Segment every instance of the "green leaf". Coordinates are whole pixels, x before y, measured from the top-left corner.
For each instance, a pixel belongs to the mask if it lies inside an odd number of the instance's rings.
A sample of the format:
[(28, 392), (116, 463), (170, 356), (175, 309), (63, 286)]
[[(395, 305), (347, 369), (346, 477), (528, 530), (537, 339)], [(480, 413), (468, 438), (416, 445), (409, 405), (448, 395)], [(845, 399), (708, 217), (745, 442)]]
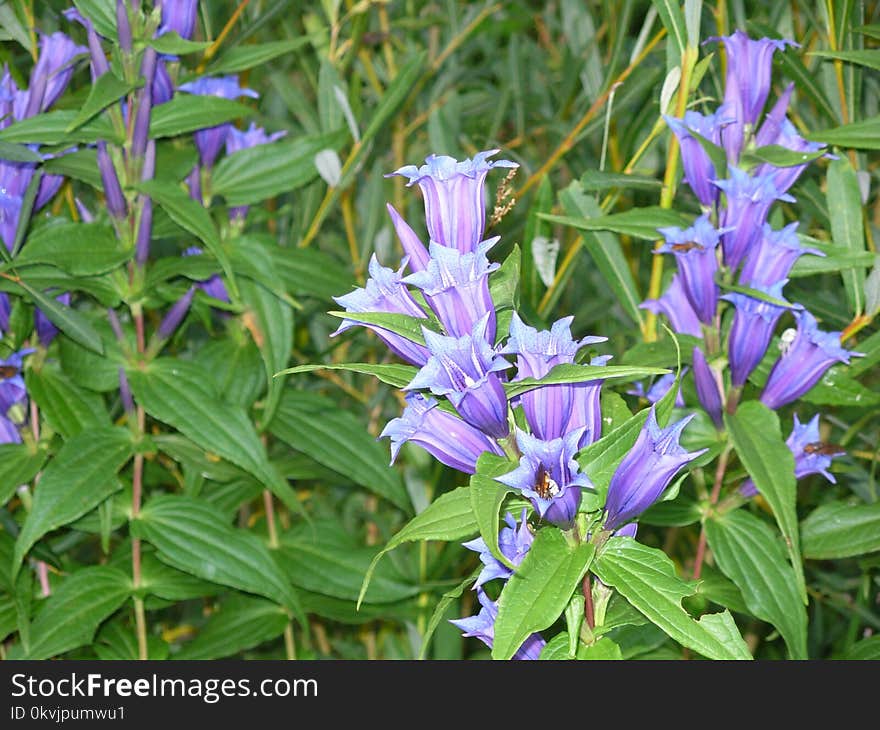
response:
[(876, 660), (880, 659), (880, 635), (875, 635), (858, 642), (854, 644), (842, 658), (846, 660)]
[[(323, 520), (310, 525), (300, 525), (282, 536), (281, 556), (290, 581), (298, 587), (311, 592), (350, 601), (357, 599), (365, 574), (379, 549), (358, 544), (340, 523), (330, 520)], [(384, 604), (397, 602), (418, 594), (421, 588), (409, 582), (387, 562), (376, 568), (363, 601), (368, 604)]]
[(161, 34), (163, 35), (148, 40), (147, 44), (161, 54), (178, 55), (182, 55), (202, 51), (211, 46), (211, 42), (207, 41), (194, 41), (183, 38), (176, 32), (172, 31)]
[(53, 297), (48, 296), (22, 280), (17, 283), (27, 292), (33, 302), (53, 324), (72, 339), (86, 348), (100, 355), (104, 354), (104, 347), (102, 338), (86, 318), (75, 310), (60, 303)]
[(594, 561), (592, 569), (602, 582), (617, 589), (633, 606), (675, 641), (711, 659), (750, 659), (751, 655), (729, 611), (705, 615), (696, 622), (681, 606), (682, 599), (695, 593), (695, 584), (683, 581), (676, 573), (674, 564), (662, 551), (643, 545), (628, 537), (612, 537)]
[(805, 557), (812, 559), (835, 559), (852, 557), (880, 550), (880, 503), (866, 504), (855, 504), (839, 501), (835, 501), (819, 506), (802, 522), (803, 549)]
[(286, 290), (296, 297), (311, 296), (325, 300), (350, 290), (351, 278), (348, 270), (339, 263), (337, 259), (316, 248), (303, 248), (281, 247), (274, 244), (268, 250), (273, 259), (275, 269), (283, 281)]
[(502, 591), (499, 599), (492, 658), (504, 660), (510, 659), (532, 633), (545, 629), (555, 622), (562, 613), (587, 571), (594, 556), (594, 546), (589, 543), (570, 545), (560, 530), (548, 527), (538, 531), (530, 549), (522, 563)]
[(74, 0), (74, 4), (81, 14), (92, 21), (97, 32), (106, 38), (117, 38), (117, 26), (115, 10), (116, 4), (111, 0)]
[(380, 495), (405, 511), (411, 511), (410, 502), (404, 485), (398, 472), (388, 467), (390, 459), (387, 445), (379, 442), (364, 429), (364, 419), (350, 412), (340, 409), (330, 400), (311, 393), (288, 390), (284, 394), (275, 416), (269, 427), (271, 432), (294, 449), (307, 455), (323, 465)]
[[(830, 217), (832, 237), (836, 246), (849, 251), (858, 253), (865, 251), (865, 241), (862, 214), (861, 194), (857, 174), (846, 157), (842, 156), (829, 165), (827, 176), (827, 198), (828, 210), (834, 212)], [(841, 273), (849, 301), (854, 315), (862, 314), (864, 307), (865, 270), (860, 268), (852, 268)]]
[(8, 162), (13, 162), (34, 163), (39, 164), (43, 162), (43, 157), (24, 145), (7, 142), (0, 142), (0, 160)]
[[(153, 552), (145, 552), (142, 556), (140, 593), (151, 594), (167, 601), (177, 602), (214, 595), (226, 589), (214, 583), (199, 579), (189, 573), (177, 569), (160, 561)], [(114, 554), (114, 558), (119, 559), (118, 555)]]
[(93, 276), (113, 270), (131, 258), (132, 252), (121, 248), (115, 235), (109, 226), (97, 223), (83, 223), (61, 222), (40, 227), (29, 236), (25, 245), (15, 260), (17, 266), (42, 263), (54, 266), (74, 276)]
[(330, 315), (342, 319), (362, 324), (370, 324), (392, 333), (397, 334), (417, 344), (424, 345), (425, 341), (422, 331), (423, 326), (430, 324), (430, 320), (418, 318), (414, 316), (396, 313), (376, 312), (355, 312), (329, 311)]
[(180, 93), (171, 100), (153, 108), (150, 126), (150, 137), (155, 139), (176, 136), (215, 126), (241, 118), (250, 116), (254, 113), (251, 108), (239, 102), (219, 97)]
[(236, 46), (228, 50), (207, 68), (206, 73), (211, 75), (236, 73), (268, 63), (278, 57), (290, 54), (312, 41), (307, 35), (295, 39)]
[(798, 591), (806, 604), (806, 593), (799, 542), (796, 508), (796, 482), (794, 474), (794, 457), (782, 438), (778, 416), (760, 402), (750, 401), (740, 405), (735, 415), (725, 414), (725, 423), (738, 456), (761, 494), (770, 506), (785, 540), (787, 550), (796, 575)]
[(642, 175), (628, 174), (598, 170), (587, 170), (580, 179), (580, 187), (583, 192), (595, 192), (618, 188), (623, 189), (654, 190), (662, 188), (662, 182), (652, 177)]
[(88, 97), (73, 120), (69, 124), (65, 132), (72, 132), (84, 124), (97, 114), (110, 105), (119, 101), (120, 98), (126, 95), (140, 84), (134, 84), (119, 79), (111, 70), (100, 77), (91, 85)]
[(472, 537), (480, 531), (473, 512), (469, 488), (461, 487), (442, 495), (402, 528), (373, 559), (365, 575), (358, 600), (358, 608), (362, 602), (374, 571), (380, 559), (387, 553), (405, 542), (432, 540), (454, 541)]
[(673, 57), (674, 65), (678, 65), (680, 57), (684, 52), (688, 44), (688, 35), (686, 22), (678, 0), (651, 0), (656, 9), (669, 36), (670, 42), (674, 44), (676, 53)]
[(227, 657), (271, 640), (279, 636), (284, 632), (289, 620), (284, 610), (274, 603), (260, 598), (238, 595), (223, 601), (194, 639), (186, 644), (173, 658), (181, 660), (205, 660)]
[[(607, 232), (587, 233), (581, 237), (584, 246), (624, 310), (637, 325), (642, 326), (642, 311), (639, 307), (642, 301), (629, 264), (617, 237)], [(560, 194), (560, 200), (567, 214), (575, 216), (579, 215), (594, 220), (602, 217), (602, 210), (592, 197), (583, 194), (573, 183)]]
[(159, 204), (177, 224), (200, 239), (220, 264), (226, 277), (226, 281), (233, 299), (237, 299), (239, 295), (234, 272), (228, 256), (222, 245), (220, 236), (208, 210), (192, 198), (178, 185), (158, 180), (151, 180), (140, 183), (137, 188)]
[(18, 486), (28, 483), (39, 472), (48, 457), (45, 448), (39, 448), (25, 444), (10, 444), (0, 444), (0, 506), (4, 505), (15, 493)]
[(413, 366), (397, 364), (382, 364), (360, 363), (331, 364), (307, 364), (286, 369), (275, 375), (290, 374), (297, 374), (322, 370), (341, 370), (373, 375), (379, 380), (396, 388), (401, 388), (407, 385), (417, 373), (418, 369)]
[(756, 164), (757, 163), (767, 163), (775, 167), (791, 167), (806, 164), (822, 157), (827, 154), (827, 150), (823, 149), (813, 152), (802, 152), (794, 151), (779, 145), (769, 145), (745, 152), (741, 162)]
[(819, 241), (814, 238), (806, 236), (799, 236), (804, 247), (816, 249), (822, 252), (825, 256), (809, 255), (801, 256), (795, 264), (790, 273), (789, 277), (797, 277), (812, 276), (819, 273), (836, 272), (852, 268), (866, 268), (874, 265), (874, 254), (868, 251), (857, 251), (841, 250), (840, 246)]
[(556, 366), (544, 377), (539, 379), (527, 378), (504, 384), (505, 391), (509, 398), (513, 397), (545, 385), (567, 383), (576, 383), (619, 378), (633, 379), (651, 376), (668, 374), (669, 370), (661, 368), (651, 368), (631, 366), (593, 366), (564, 363)]
[(78, 111), (56, 110), (47, 112), (15, 122), (0, 131), (0, 140), (7, 142), (50, 145), (92, 144), (102, 139), (117, 144), (123, 142), (108, 120), (103, 117), (97, 117), (68, 133), (68, 128), (76, 118)]
[(131, 591), (131, 578), (117, 568), (106, 566), (94, 566), (80, 569), (70, 575), (55, 589), (30, 627), (30, 647), (24, 658), (31, 660), (47, 659), (92, 642), (93, 637), (99, 625), (125, 602)]
[(223, 196), (229, 206), (248, 205), (301, 188), (317, 178), (318, 173), (314, 160), (317, 153), (324, 149), (338, 150), (348, 136), (345, 130), (337, 130), (328, 134), (301, 136), (294, 140), (256, 146), (238, 151), (219, 161), (212, 173), (212, 192)]
[(469, 484), (473, 511), (483, 539), (494, 557), (510, 568), (514, 567), (507, 557), (499, 549), (499, 511), (507, 495), (515, 490), (502, 484), (493, 478), (511, 472), (517, 465), (505, 458), (486, 452), (479, 457), (476, 473), (471, 476)]
[(36, 402), (43, 416), (52, 426), (58, 432), (68, 439), (84, 431), (104, 428), (110, 426), (110, 419), (100, 395), (77, 387), (56, 365), (44, 364), (40, 370), (30, 368), (26, 374), (26, 382), (28, 393)]
[(521, 252), (519, 246), (515, 244), (511, 252), (500, 266), (498, 270), (490, 274), (489, 280), (490, 296), (495, 307), (496, 315), (496, 340), (500, 340), (507, 336), (513, 312), (518, 308), (519, 299), (518, 290), (520, 280), (521, 258)]
[(96, 507), (102, 501), (120, 488), (116, 475), (132, 455), (133, 447), (130, 432), (123, 428), (107, 427), (100, 429), (90, 429), (68, 439), (46, 468), (34, 493), (32, 507), (17, 538), (14, 557), (14, 570), (17, 571), (23, 558), (33, 545), (45, 534), (80, 517)]
[(151, 499), (132, 523), (133, 533), (157, 547), (159, 560), (202, 579), (266, 597), (291, 610), (303, 626), (304, 616), (297, 596), (276, 559), (265, 544), (254, 534), (228, 525), (221, 511), (203, 501), (180, 495), (162, 495)]
[(102, 183), (97, 163), (97, 149), (89, 148), (79, 150), (58, 156), (45, 162), (42, 169), (47, 174), (56, 174), (82, 181), (90, 185), (97, 190), (102, 190)]
[(127, 368), (127, 376), (136, 400), (150, 416), (175, 428), (205, 450), (214, 453), (250, 473), (265, 487), (269, 489), (292, 511), (301, 511), (302, 507), (286, 480), (281, 477), (269, 462), (265, 448), (243, 408), (224, 402), (211, 385), (210, 375), (195, 363), (169, 358), (158, 358), (144, 368), (133, 367)]
[(366, 145), (387, 123), (406, 99), (412, 89), (421, 77), (427, 55), (427, 51), (421, 51), (400, 69), (391, 84), (387, 87), (374, 112), (363, 134), (361, 143)]
[(869, 408), (880, 404), (880, 394), (869, 389), (849, 376), (850, 369), (841, 367), (833, 367), (826, 372), (815, 386), (802, 396), (802, 400), (817, 405), (834, 405)]
[(773, 624), (782, 634), (792, 659), (807, 659), (807, 614), (801, 599), (796, 577), (777, 534), (758, 518), (741, 509), (706, 521), (705, 526), (708, 543), (720, 568), (740, 589), (750, 613)]
[(880, 116), (876, 116), (829, 129), (816, 131), (805, 135), (808, 140), (849, 148), (876, 150), (880, 149)]
[[(245, 321), (263, 360), (268, 392), (264, 402), (261, 423), (263, 427), (271, 420), (280, 399), (285, 379), (274, 377), (275, 373), (283, 369), (288, 363), (293, 346), (294, 316), (291, 306), (262, 285), (248, 278), (243, 278), (240, 285), (242, 301), (246, 308)], [(270, 268), (266, 273), (283, 292), (283, 289)], [(257, 259), (254, 255), (252, 262)]]
[(610, 231), (637, 238), (652, 241), (659, 238), (658, 228), (674, 226), (687, 227), (690, 222), (686, 216), (675, 211), (654, 206), (637, 208), (619, 213), (587, 218), (539, 214), (541, 218), (553, 223), (564, 225), (587, 231)]
[(845, 62), (867, 67), (876, 70), (880, 70), (880, 50), (874, 49), (866, 50), (862, 49), (860, 50), (828, 51), (824, 50), (810, 52), (806, 55), (817, 56), (833, 60), (840, 60)]

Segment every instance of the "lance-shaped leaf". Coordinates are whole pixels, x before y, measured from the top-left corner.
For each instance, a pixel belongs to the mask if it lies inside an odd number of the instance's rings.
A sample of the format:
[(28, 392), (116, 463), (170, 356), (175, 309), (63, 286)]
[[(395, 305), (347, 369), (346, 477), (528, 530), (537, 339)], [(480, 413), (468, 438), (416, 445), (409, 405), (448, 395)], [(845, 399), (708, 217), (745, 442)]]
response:
[(836, 559), (856, 556), (880, 550), (880, 503), (866, 504), (852, 504), (839, 501), (835, 501), (820, 506), (807, 517), (802, 524), (803, 550), (806, 557), (814, 559)]
[(610, 231), (652, 241), (658, 238), (658, 227), (679, 227), (686, 228), (692, 221), (681, 213), (655, 206), (636, 208), (620, 213), (604, 215), (590, 218), (583, 218), (545, 214), (539, 214), (541, 218), (553, 223), (570, 226), (584, 231)]
[(381, 381), (397, 388), (402, 388), (410, 382), (418, 371), (414, 366), (397, 364), (348, 363), (340, 364), (312, 364), (297, 366), (280, 371), (277, 375), (288, 374), (297, 374), (322, 370), (341, 370), (372, 375)]
[(214, 453), (252, 474), (264, 487), (269, 489), (292, 511), (301, 511), (302, 507), (292, 489), (269, 462), (264, 444), (260, 441), (252, 422), (243, 408), (223, 401), (211, 385), (211, 376), (203, 368), (192, 362), (169, 358), (159, 358), (143, 368), (131, 367), (126, 370), (128, 379), (136, 400), (150, 416), (172, 426), (208, 452)]
[(613, 587), (654, 624), (679, 643), (711, 659), (750, 659), (751, 655), (729, 611), (705, 615), (697, 622), (681, 606), (682, 599), (695, 593), (697, 584), (684, 581), (677, 575), (672, 561), (660, 550), (643, 545), (628, 537), (611, 538), (597, 557), (592, 568), (602, 582)]
[(146, 540), (157, 548), (159, 559), (178, 569), (209, 581), (266, 597), (291, 610), (303, 626), (304, 615), (297, 595), (269, 548), (255, 534), (230, 526), (219, 509), (203, 501), (180, 495), (163, 495), (151, 499), (132, 523), (132, 530), (135, 535)]
[(480, 456), (476, 466), (477, 470), (470, 480), (470, 491), (473, 510), (482, 537), (493, 556), (509, 568), (515, 567), (499, 548), (499, 511), (507, 495), (515, 491), (493, 478), (511, 472), (517, 466), (507, 459), (487, 452)]
[(545, 385), (586, 382), (616, 378), (624, 378), (633, 379), (668, 374), (669, 370), (661, 368), (629, 366), (593, 366), (563, 363), (556, 366), (545, 376), (539, 379), (527, 378), (504, 384), (505, 391), (509, 397), (513, 397)]
[(469, 488), (461, 487), (441, 496), (403, 527), (374, 558), (365, 574), (358, 601), (360, 607), (374, 571), (380, 559), (389, 551), (406, 542), (429, 540), (453, 541), (472, 537), (480, 531), (473, 512)]
[(23, 659), (44, 660), (90, 643), (99, 625), (110, 615), (117, 610), (128, 597), (132, 589), (131, 578), (120, 570), (109, 566), (95, 566), (81, 569), (71, 574), (51, 595), (30, 627), (30, 645)]
[(737, 510), (706, 521), (705, 526), (708, 543), (721, 569), (740, 589), (749, 611), (757, 617), (772, 623), (782, 634), (792, 659), (807, 659), (807, 614), (800, 597), (796, 577), (778, 535), (760, 519), (743, 510)]
[(737, 454), (760, 493), (770, 506), (785, 540), (787, 550), (796, 576), (798, 589), (804, 603), (807, 602), (806, 591), (800, 550), (796, 509), (796, 487), (794, 457), (782, 437), (778, 416), (760, 402), (752, 401), (740, 405), (735, 415), (725, 414), (725, 423)]
[(120, 428), (107, 427), (82, 432), (67, 441), (46, 468), (34, 493), (33, 504), (16, 541), (13, 568), (16, 573), (23, 558), (36, 541), (45, 534), (82, 516), (120, 488), (116, 474), (132, 455), (133, 447), (130, 431)]

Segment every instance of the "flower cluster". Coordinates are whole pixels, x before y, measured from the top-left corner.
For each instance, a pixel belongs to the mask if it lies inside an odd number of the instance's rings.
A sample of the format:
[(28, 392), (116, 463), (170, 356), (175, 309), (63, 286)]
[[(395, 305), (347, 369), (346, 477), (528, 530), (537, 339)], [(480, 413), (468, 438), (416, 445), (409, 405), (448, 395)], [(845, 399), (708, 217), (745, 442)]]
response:
[[(787, 302), (782, 294), (792, 268), (800, 255), (824, 255), (802, 244), (794, 222), (776, 231), (768, 222), (769, 209), (778, 201), (795, 201), (788, 192), (807, 165), (793, 154), (791, 164), (783, 167), (760, 161), (754, 150), (772, 145), (814, 157), (824, 146), (802, 138), (786, 115), (793, 88), (791, 84), (761, 119), (770, 92), (772, 57), (790, 42), (765, 38), (755, 41), (739, 30), (721, 39), (727, 52), (728, 63), (723, 103), (710, 115), (688, 110), (682, 119), (665, 118), (680, 144), (685, 179), (704, 210), (690, 228), (660, 228), (664, 241), (657, 253), (674, 255), (677, 271), (661, 298), (644, 302), (643, 307), (666, 316), (674, 331), (704, 340), (693, 352), (693, 369), (698, 399), (720, 430), (723, 410), (734, 412), (743, 389), (766, 355), (781, 319), (790, 313), (797, 327), (782, 338), (779, 353), (760, 394), (760, 400), (772, 410), (793, 402), (814, 386), (831, 365), (848, 361), (855, 354), (841, 346), (840, 333), (820, 331), (815, 318), (800, 304)], [(721, 368), (726, 358), (730, 370), (727, 386)], [(715, 168), (720, 155), (726, 161), (725, 174)], [(719, 155), (710, 155), (706, 143), (717, 145)], [(720, 284), (733, 285), (731, 293), (722, 294)], [(733, 305), (729, 318), (724, 316), (726, 306)]]
[[(366, 285), (335, 300), (351, 315), (364, 313), (394, 315), (364, 323), (354, 316), (343, 320), (336, 335), (360, 324), (369, 328), (399, 357), (418, 368), (405, 388), (407, 404), (401, 416), (390, 421), (380, 435), (389, 438), (394, 459), (406, 441), (420, 445), (442, 463), (469, 474), (476, 473), (479, 456), (488, 453), (516, 460), (516, 467), (496, 479), (528, 499), (539, 522), (573, 531), (584, 491), (594, 486), (575, 458), (579, 451), (601, 438), (602, 424), (600, 397), (603, 379), (563, 381), (534, 386), (508, 398), (507, 391), (520, 381), (546, 378), (558, 366), (573, 366), (586, 347), (605, 341), (603, 337), (572, 338), (572, 317), (561, 318), (544, 331), (529, 326), (514, 312), (506, 329), (501, 331), (489, 279), (498, 266), (487, 257), (498, 238), (485, 239), (484, 181), (491, 168), (516, 168), (514, 162), (491, 160), (495, 149), (461, 162), (445, 156), (429, 156), (424, 167), (405, 166), (394, 173), (419, 186), (424, 198), (428, 246), (390, 205), (389, 212), (405, 255), (398, 269), (385, 267), (373, 256)], [(597, 530), (634, 532), (634, 520), (661, 495), (679, 469), (702, 452), (688, 453), (677, 442), (687, 418), (661, 430), (653, 409), (631, 452), (620, 464), (608, 491), (605, 508), (595, 521)], [(509, 577), (511, 571), (497, 562), (480, 539), (467, 545), (478, 551), (487, 567), (476, 586), (482, 609), (477, 616), (457, 622), (468, 636), (477, 636), (490, 645), (497, 607), (481, 588), (487, 577)], [(520, 545), (516, 554), (520, 560), (531, 541), (524, 511), (518, 532), (508, 518), (509, 532), (502, 531), (502, 552), (517, 565), (507, 550)], [(534, 635), (519, 650), (517, 658), (535, 658), (544, 641)], [(420, 329), (421, 339), (401, 334), (412, 330), (392, 324), (403, 320)], [(592, 357), (590, 365), (602, 369), (608, 358)]]

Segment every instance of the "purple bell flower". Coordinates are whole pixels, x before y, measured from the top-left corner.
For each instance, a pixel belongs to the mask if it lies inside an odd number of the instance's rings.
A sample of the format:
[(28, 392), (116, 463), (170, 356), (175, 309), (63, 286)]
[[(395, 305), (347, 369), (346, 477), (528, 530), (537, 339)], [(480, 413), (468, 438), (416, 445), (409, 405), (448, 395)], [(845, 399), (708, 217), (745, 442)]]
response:
[[(725, 295), (724, 299), (733, 303), (735, 307), (735, 311), (728, 338), (728, 356), (731, 374), (731, 382), (733, 386), (740, 387), (744, 385), (748, 377), (761, 361), (765, 354), (779, 319), (786, 310), (792, 306), (779, 306), (738, 292)], [(783, 302), (782, 289), (788, 280), (784, 279), (771, 286), (757, 286), (753, 288)]]
[(418, 236), (392, 205), (386, 204), (387, 209), (399, 240), (413, 272), (419, 272), (427, 267), (429, 260), (428, 252)]
[(400, 417), (390, 420), (378, 438), (391, 438), (392, 463), (395, 461), (403, 444), (410, 441), (422, 447), (442, 463), (465, 473), (475, 474), (477, 461), (482, 454), (487, 452), (502, 456), (503, 452), (496, 442), (477, 429), (456, 416), (439, 408), (436, 400), (418, 393), (411, 393), (406, 396), (407, 405)]
[(423, 328), (423, 332), (430, 357), (404, 390), (429, 389), (433, 394), (447, 397), (464, 420), (493, 438), (505, 438), (509, 432), (507, 399), (498, 373), (510, 367), (509, 363), (497, 354), (487, 340), (488, 314), (475, 324), (471, 334), (456, 338), (440, 335)]
[[(539, 331), (524, 324), (515, 311), (510, 322), (510, 337), (501, 353), (517, 355), (517, 373), (513, 380), (521, 380), (525, 378), (543, 379), (556, 365), (573, 363), (578, 352), (585, 346), (605, 341), (605, 337), (587, 337), (577, 341), (572, 338), (570, 326), (573, 320), (571, 316), (555, 321), (550, 330)], [(571, 418), (576, 385), (588, 384), (554, 384), (539, 387), (522, 394), (520, 400), (531, 432), (540, 439), (549, 440), (563, 436), (566, 432)], [(587, 422), (578, 426), (591, 426)]]
[(77, 8), (73, 7), (62, 11), (64, 16), (68, 21), (80, 23), (87, 30), (88, 47), (91, 63), (92, 80), (95, 81), (109, 71), (109, 63), (105, 53), (101, 45), (99, 37), (90, 19), (83, 17)]
[(725, 84), (724, 104), (735, 120), (723, 129), (722, 136), (729, 162), (737, 163), (746, 137), (754, 128), (764, 108), (771, 87), (772, 58), (775, 51), (782, 51), (788, 45), (797, 46), (791, 41), (766, 38), (752, 40), (743, 31), (737, 30), (731, 35), (720, 38), (727, 50), (727, 70)]
[[(583, 429), (581, 438), (578, 443), (578, 450), (598, 440), (601, 436), (602, 425), (601, 404), (601, 389), (605, 379), (599, 379), (571, 384), (571, 403), (570, 416), (564, 430), (565, 433), (576, 430)], [(612, 356), (598, 356), (591, 359), (589, 365), (595, 367), (605, 366)]]
[(106, 141), (99, 140), (97, 144), (97, 157), (98, 165), (106, 200), (108, 211), (113, 218), (122, 219), (127, 216), (127, 203), (114, 166), (107, 149)]
[[(67, 88), (73, 73), (73, 61), (77, 56), (87, 53), (88, 49), (77, 44), (61, 31), (41, 36), (38, 60), (30, 74), (29, 90), (32, 95), (29, 106), (34, 108), (34, 113), (45, 111), (54, 104)], [(42, 90), (40, 95), (37, 90)]]
[[(35, 327), (39, 341), (44, 348), (48, 347), (57, 335), (58, 329), (43, 313), (38, 307), (34, 313)], [(70, 293), (64, 293), (55, 297), (56, 300), (66, 306), (70, 305)]]
[(607, 511), (605, 530), (616, 531), (636, 518), (656, 501), (682, 467), (706, 451), (688, 452), (678, 443), (683, 430), (695, 414), (690, 415), (662, 430), (657, 423), (655, 411), (652, 405), (648, 418), (633, 447), (622, 460), (610, 482), (605, 507)]
[(27, 392), (22, 372), (24, 358), (36, 351), (32, 348), (26, 348), (13, 353), (5, 359), (0, 359), (0, 366), (6, 371), (11, 371), (11, 375), (6, 372), (0, 380), (0, 416), (6, 416), (10, 409), (19, 404), (25, 404), (27, 399)]
[(656, 314), (662, 314), (666, 316), (672, 329), (677, 333), (693, 336), (698, 338), (702, 338), (702, 328), (698, 317), (686, 295), (680, 275), (674, 274), (666, 291), (659, 299), (649, 299), (642, 302), (639, 307), (650, 311)]
[[(179, 90), (195, 95), (212, 96), (233, 100), (244, 96), (257, 99), (260, 95), (254, 90), (240, 87), (237, 74), (223, 77), (205, 77), (180, 85)], [(213, 166), (220, 151), (232, 126), (230, 122), (197, 131), (194, 136), (200, 157), (200, 162), (203, 167), (209, 168)]]
[(449, 335), (459, 337), (469, 334), (477, 322), (488, 314), (487, 340), (494, 343), (496, 332), (496, 316), (492, 299), (489, 290), (489, 274), (499, 268), (499, 264), (490, 262), (485, 254), (498, 239), (492, 239), (481, 244), (472, 252), (463, 255), (457, 249), (447, 248), (432, 242), (430, 246), (430, 258), (426, 267), (404, 278), (403, 282), (415, 286), (423, 292), (425, 299)]
[[(364, 288), (357, 288), (351, 293), (338, 297), (333, 297), (335, 301), (347, 311), (356, 313), (379, 312), (404, 314), (427, 320), (427, 316), (401, 281), (401, 275), (405, 264), (397, 271), (380, 265), (374, 253), (371, 258), (368, 269), (370, 274)], [(373, 325), (362, 325), (352, 320), (343, 320), (334, 336), (354, 326), (364, 326), (372, 330), (382, 339), (392, 352), (408, 362), (421, 366), (428, 361), (429, 354), (426, 348), (386, 329)]]
[[(491, 600), (482, 588), (477, 588), (478, 599), (482, 607), (479, 613), (475, 616), (449, 621), (463, 631), (463, 636), (477, 638), (491, 648), (494, 642), (494, 627), (498, 612), (497, 603)], [(513, 656), (514, 660), (535, 660), (539, 659), (541, 651), (546, 644), (545, 640), (538, 634), (534, 633), (529, 636)]]
[(584, 429), (568, 432), (564, 437), (547, 440), (538, 439), (518, 429), (516, 433), (516, 441), (522, 456), (516, 469), (495, 479), (501, 483), (518, 490), (524, 496), (528, 498), (541, 518), (564, 529), (571, 529), (581, 501), (581, 489), (593, 486), (586, 474), (580, 472), (578, 463), (575, 458)]
[(684, 292), (699, 320), (706, 325), (712, 325), (716, 314), (719, 289), (714, 277), (718, 267), (716, 249), (722, 233), (715, 229), (709, 221), (708, 215), (704, 214), (696, 220), (691, 228), (685, 230), (675, 227), (661, 228), (657, 231), (664, 237), (665, 242), (656, 253), (671, 253), (675, 255), (680, 281)]
[(195, 287), (191, 286), (186, 293), (171, 308), (160, 323), (157, 332), (157, 338), (161, 341), (167, 340), (172, 336), (188, 313), (195, 291)]
[(759, 236), (756, 240), (744, 262), (740, 276), (740, 282), (748, 287), (763, 286), (771, 286), (786, 278), (799, 257), (806, 254), (825, 256), (823, 252), (816, 249), (804, 247), (801, 243), (796, 232), (799, 222), (794, 222), (777, 231), (765, 223)]
[[(834, 458), (846, 453), (843, 449), (821, 442), (819, 430), (819, 414), (815, 415), (807, 424), (801, 424), (796, 413), (794, 415), (794, 426), (786, 442), (795, 459), (795, 478), (799, 480), (809, 475), (820, 474), (833, 484), (837, 482), (835, 478), (828, 470)], [(749, 479), (740, 486), (739, 491), (742, 496), (748, 498), (756, 496), (758, 491), (753, 481)]]
[[(508, 512), (505, 516), (505, 522), (507, 526), (501, 529), (498, 536), (498, 545), (501, 552), (515, 567), (520, 565), (531, 547), (534, 538), (526, 519), (527, 511), (524, 507), (521, 514), (519, 528), (514, 517)], [(500, 578), (506, 581), (513, 575), (513, 570), (494, 557), (481, 536), (462, 545), (468, 549), (478, 553), (480, 560), (484, 566), (474, 585), (475, 590), (491, 580)]]
[(0, 444), (18, 444), (22, 442), (21, 436), (17, 425), (3, 415), (0, 415)]
[(692, 352), (694, 377), (697, 395), (699, 401), (712, 420), (717, 429), (723, 429), (723, 381), (720, 373), (710, 367), (700, 347), (695, 347)]
[[(207, 279), (196, 282), (196, 286), (208, 295), (214, 298), (227, 303), (231, 301), (226, 288), (221, 278), (217, 273)], [(202, 255), (204, 251), (199, 247), (193, 246), (186, 249), (182, 255), (186, 257)]]
[(4, 292), (0, 292), (0, 338), (2, 338), (4, 332), (6, 332), (9, 328), (9, 319), (11, 312), (11, 307), (8, 295)]
[(863, 356), (840, 346), (840, 332), (826, 332), (819, 330), (816, 320), (808, 310), (802, 310), (794, 313), (797, 323), (797, 331), (794, 339), (786, 348), (771, 370), (760, 399), (770, 409), (777, 409), (799, 398), (812, 388), (832, 365), (837, 362), (849, 363), (850, 356)]
[(666, 122), (678, 139), (681, 150), (681, 156), (685, 179), (702, 205), (706, 207), (712, 207), (717, 203), (719, 192), (710, 182), (717, 178), (717, 172), (709, 156), (697, 138), (693, 136), (695, 133), (714, 144), (721, 146), (721, 132), (724, 125), (732, 121), (721, 106), (713, 115), (704, 115), (694, 111), (687, 111), (682, 119), (669, 116), (663, 116)]
[[(231, 155), (238, 151), (274, 142), (286, 136), (286, 130), (282, 130), (269, 135), (263, 128), (251, 123), (248, 129), (243, 131), (239, 130), (234, 127), (229, 128), (225, 141), (226, 154)], [(241, 206), (230, 209), (230, 218), (242, 220), (246, 217), (249, 206)]]
[(495, 168), (518, 168), (517, 164), (508, 160), (488, 161), (500, 150), (488, 150), (477, 154), (473, 158), (459, 162), (448, 156), (429, 155), (422, 167), (411, 165), (402, 167), (388, 176), (399, 175), (408, 179), (408, 186), (418, 184), (423, 193), (427, 225), (430, 240), (444, 246), (457, 249), (462, 253), (474, 252), (483, 239), (485, 228), (485, 202), (484, 181), (489, 170)]
[(721, 236), (725, 264), (735, 271), (746, 255), (750, 255), (754, 243), (760, 235), (770, 207), (777, 200), (794, 202), (794, 198), (775, 187), (774, 173), (752, 176), (731, 165), (728, 170), (729, 178), (725, 180), (715, 180), (714, 184), (725, 192), (727, 204), (722, 217), (722, 228), (728, 230)]

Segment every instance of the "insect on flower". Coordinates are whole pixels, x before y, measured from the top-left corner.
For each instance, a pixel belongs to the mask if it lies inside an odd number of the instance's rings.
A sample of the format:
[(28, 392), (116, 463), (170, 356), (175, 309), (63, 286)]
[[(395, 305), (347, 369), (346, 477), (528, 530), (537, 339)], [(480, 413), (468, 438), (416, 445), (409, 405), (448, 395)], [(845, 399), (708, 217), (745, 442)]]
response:
[(693, 250), (705, 250), (706, 247), (695, 241), (690, 241), (682, 243), (675, 243), (671, 245), (672, 250), (678, 252), (685, 252)]
[(847, 451), (841, 446), (834, 444), (822, 442), (814, 442), (805, 445), (803, 450), (805, 454), (815, 454), (825, 456), (835, 456), (844, 454)]
[(559, 486), (542, 464), (538, 468), (536, 475), (536, 482), (534, 488), (535, 492), (543, 499), (551, 499), (557, 496), (560, 491)]
[(783, 331), (780, 337), (779, 348), (780, 352), (784, 355), (788, 352), (797, 334), (797, 330), (793, 328), (788, 328)]
[(18, 368), (13, 365), (4, 365), (0, 367), (0, 379), (10, 379), (16, 376), (19, 372)]

